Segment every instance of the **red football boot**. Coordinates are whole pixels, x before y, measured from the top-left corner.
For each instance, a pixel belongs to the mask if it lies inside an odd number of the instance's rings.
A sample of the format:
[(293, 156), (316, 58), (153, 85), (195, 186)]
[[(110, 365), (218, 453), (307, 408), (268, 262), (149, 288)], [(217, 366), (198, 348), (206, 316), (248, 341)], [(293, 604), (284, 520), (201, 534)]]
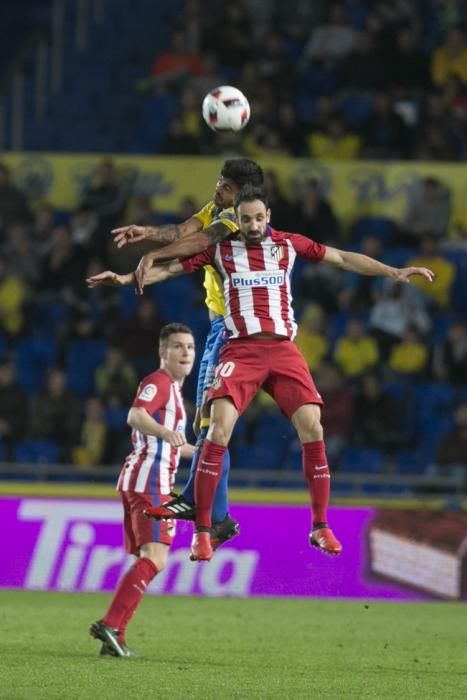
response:
[(211, 538), (209, 530), (195, 530), (192, 538), (190, 559), (193, 561), (209, 561), (213, 555), (213, 549), (211, 543)]
[(342, 551), (343, 548), (341, 544), (334, 535), (331, 529), (325, 523), (312, 529), (309, 537), (310, 545), (318, 548), (325, 553), (333, 555), (339, 555)]

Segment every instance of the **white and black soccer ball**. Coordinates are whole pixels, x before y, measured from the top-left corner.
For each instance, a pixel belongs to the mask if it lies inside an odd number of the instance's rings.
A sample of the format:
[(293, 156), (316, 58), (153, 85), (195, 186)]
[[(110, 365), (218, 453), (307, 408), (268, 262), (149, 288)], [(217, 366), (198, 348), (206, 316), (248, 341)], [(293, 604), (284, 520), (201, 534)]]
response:
[(202, 111), (203, 117), (207, 125), (214, 131), (239, 131), (245, 127), (249, 120), (250, 116), (250, 106), (248, 100), (241, 91), (232, 86), (220, 86), (209, 92), (204, 99), (202, 107)]

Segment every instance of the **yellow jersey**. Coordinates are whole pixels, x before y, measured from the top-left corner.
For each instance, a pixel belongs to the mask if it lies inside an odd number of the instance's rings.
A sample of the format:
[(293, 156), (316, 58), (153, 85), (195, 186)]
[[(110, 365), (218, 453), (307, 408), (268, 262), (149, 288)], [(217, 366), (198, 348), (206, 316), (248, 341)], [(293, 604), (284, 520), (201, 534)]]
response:
[[(205, 273), (204, 286), (206, 290), (206, 295), (205, 302), (208, 309), (221, 316), (225, 316), (225, 309), (222, 283), (215, 269), (212, 266), (208, 265), (204, 267)], [(214, 201), (209, 201), (198, 213), (194, 214), (194, 218), (198, 219), (201, 223), (204, 230), (212, 224), (219, 223), (224, 224), (233, 233), (238, 232), (238, 227), (236, 223), (233, 208), (223, 209), (216, 206)]]

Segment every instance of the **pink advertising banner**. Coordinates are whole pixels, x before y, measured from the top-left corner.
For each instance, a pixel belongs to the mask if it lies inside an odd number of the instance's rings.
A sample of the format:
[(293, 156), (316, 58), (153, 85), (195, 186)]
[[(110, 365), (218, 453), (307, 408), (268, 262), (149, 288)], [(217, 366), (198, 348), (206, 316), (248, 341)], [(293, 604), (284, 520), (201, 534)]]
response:
[[(330, 512), (330, 522), (345, 546), (342, 555), (336, 558), (328, 557), (308, 545), (310, 518), (309, 508), (303, 506), (249, 505), (232, 505), (232, 513), (241, 523), (241, 535), (219, 549), (210, 563), (199, 564), (189, 561), (189, 545), (192, 531), (191, 524), (180, 521), (168, 568), (156, 578), (149, 589), (150, 593), (220, 596), (285, 596), (414, 600), (467, 599), (467, 514), (446, 512), (378, 510), (365, 507), (333, 507)], [(119, 501), (0, 497), (0, 588), (78, 591), (111, 591), (128, 563), (128, 559), (122, 548), (122, 510)]]

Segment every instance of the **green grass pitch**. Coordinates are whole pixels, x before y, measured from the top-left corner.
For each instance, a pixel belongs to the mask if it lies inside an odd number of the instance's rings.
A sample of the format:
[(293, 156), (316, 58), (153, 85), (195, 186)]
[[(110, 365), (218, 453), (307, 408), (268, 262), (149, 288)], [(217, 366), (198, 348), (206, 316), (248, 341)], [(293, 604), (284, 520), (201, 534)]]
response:
[(289, 599), (213, 599), (146, 596), (130, 626), (127, 641), (140, 655), (139, 659), (98, 658), (99, 643), (87, 635), (89, 624), (101, 616), (110, 597), (99, 594), (78, 594), (10, 591), (0, 591), (0, 698), (8, 700), (114, 700), (249, 699), (392, 698), (467, 699), (467, 612), (464, 603), (405, 604)]

